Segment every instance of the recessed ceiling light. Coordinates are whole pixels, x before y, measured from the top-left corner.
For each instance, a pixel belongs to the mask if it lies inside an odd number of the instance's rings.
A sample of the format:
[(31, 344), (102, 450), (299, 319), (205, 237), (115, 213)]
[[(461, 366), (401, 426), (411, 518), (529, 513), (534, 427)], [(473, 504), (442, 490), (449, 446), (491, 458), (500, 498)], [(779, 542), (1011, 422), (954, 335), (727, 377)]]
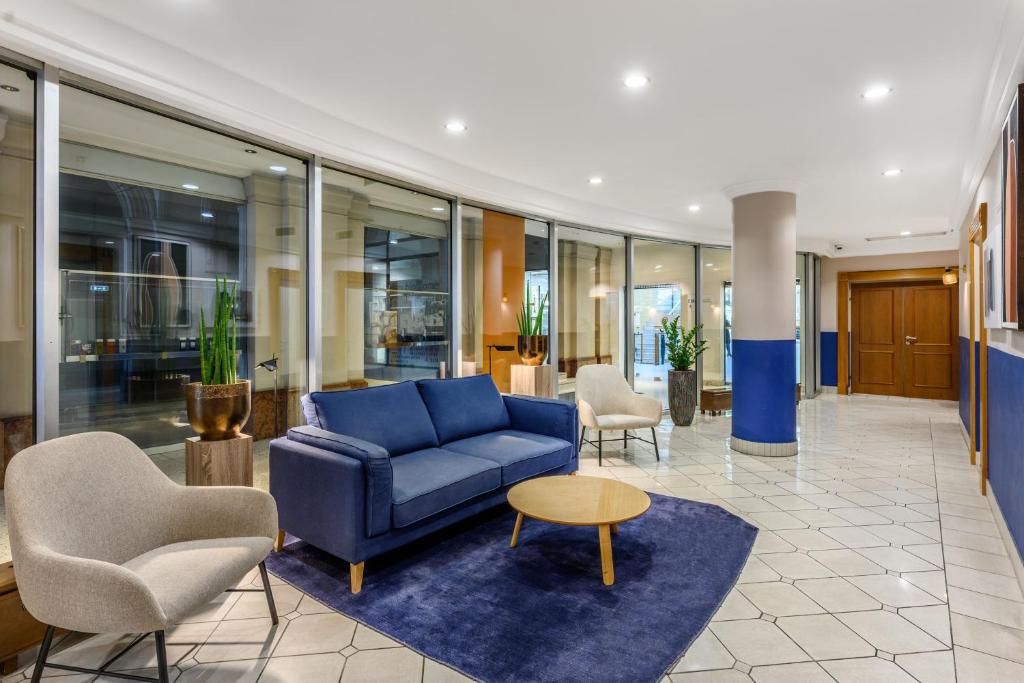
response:
[(204, 211), (200, 214), (202, 218), (210, 219), (214, 218), (214, 213), (208, 211)]
[(185, 183), (181, 185), (181, 187), (186, 190), (194, 191), (199, 189), (199, 185), (192, 183)]
[(396, 239), (390, 239), (389, 242), (389, 244), (396, 245), (400, 242)]
[(270, 165), (268, 169), (276, 173), (283, 173), (287, 172), (288, 168), (282, 165)]
[(446, 207), (442, 206), (436, 206), (431, 208), (431, 210), (435, 212), (442, 212), (446, 211)]
[(595, 176), (588, 179), (588, 183), (592, 185), (599, 185), (603, 183), (603, 178), (598, 176)]
[(865, 90), (862, 94), (862, 98), (870, 100), (880, 99), (885, 97), (892, 93), (893, 89), (890, 87), (883, 85), (874, 85)]
[(887, 169), (887, 170), (883, 171), (882, 175), (886, 177), (893, 177), (898, 176), (902, 174), (902, 169), (897, 168)]
[(107, 245), (115, 245), (115, 242), (113, 241), (108, 240), (104, 242)]
[(256, 154), (258, 153), (256, 149), (250, 148), (246, 148), (245, 147), (244, 152), (248, 154)]
[(634, 89), (642, 88), (650, 83), (650, 78), (644, 74), (638, 73), (633, 73), (626, 75), (623, 79), (623, 83), (627, 88)]
[(905, 237), (909, 236), (913, 233), (909, 230), (905, 230), (900, 232), (900, 236)]
[(696, 213), (700, 211), (702, 207), (698, 204), (692, 204), (688, 206), (688, 211), (692, 213)]
[(19, 92), (20, 88), (16, 86), (8, 84), (0, 85), (0, 89), (9, 92)]
[(655, 264), (654, 269), (655, 270), (661, 270), (663, 266), (662, 264)]
[(713, 267), (714, 264), (710, 262), (709, 262), (704, 265), (707, 267)]
[(448, 132), (453, 133), (461, 133), (466, 131), (467, 127), (465, 123), (461, 121), (457, 120), (453, 120), (445, 123), (445, 128)]

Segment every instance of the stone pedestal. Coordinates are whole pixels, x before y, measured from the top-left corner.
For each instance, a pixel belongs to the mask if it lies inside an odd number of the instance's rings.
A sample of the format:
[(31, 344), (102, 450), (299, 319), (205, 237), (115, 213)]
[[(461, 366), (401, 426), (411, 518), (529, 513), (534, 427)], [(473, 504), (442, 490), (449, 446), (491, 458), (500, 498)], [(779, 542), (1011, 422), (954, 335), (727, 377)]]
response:
[(524, 365), (512, 365), (511, 370), (511, 394), (520, 395), (555, 398), (553, 375), (553, 365), (530, 366)]
[(201, 441), (198, 436), (186, 439), (186, 486), (253, 486), (253, 440), (251, 436), (243, 434), (237, 438), (219, 441)]

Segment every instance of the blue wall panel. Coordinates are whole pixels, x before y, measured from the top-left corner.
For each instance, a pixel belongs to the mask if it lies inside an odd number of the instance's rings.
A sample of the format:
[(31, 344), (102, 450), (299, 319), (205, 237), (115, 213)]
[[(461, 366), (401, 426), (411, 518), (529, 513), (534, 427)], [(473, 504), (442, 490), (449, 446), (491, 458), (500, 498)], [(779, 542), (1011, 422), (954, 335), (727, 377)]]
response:
[(735, 340), (733, 342), (733, 393), (732, 434), (740, 439), (762, 443), (790, 443), (796, 441), (795, 377), (796, 373), (795, 340)]
[(826, 332), (824, 331), (820, 333), (820, 356), (821, 360), (820, 367), (820, 381), (822, 386), (836, 387), (838, 374), (838, 332)]
[(1024, 557), (1024, 359), (989, 347), (988, 356), (989, 481), (1019, 553)]

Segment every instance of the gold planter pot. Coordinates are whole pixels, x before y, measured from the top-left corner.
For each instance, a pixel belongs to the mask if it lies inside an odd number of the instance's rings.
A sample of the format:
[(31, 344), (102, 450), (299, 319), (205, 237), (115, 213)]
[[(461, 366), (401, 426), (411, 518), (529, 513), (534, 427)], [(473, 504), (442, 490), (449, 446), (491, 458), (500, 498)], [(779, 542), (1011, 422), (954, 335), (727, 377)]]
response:
[(535, 335), (525, 336), (521, 335), (517, 337), (517, 352), (523, 364), (529, 366), (537, 366), (542, 365), (548, 354), (548, 337), (545, 335)]
[(219, 441), (238, 437), (251, 412), (251, 389), (249, 380), (240, 380), (233, 384), (204, 385), (200, 383), (192, 383), (185, 386), (185, 391), (188, 419), (195, 433), (204, 441)]

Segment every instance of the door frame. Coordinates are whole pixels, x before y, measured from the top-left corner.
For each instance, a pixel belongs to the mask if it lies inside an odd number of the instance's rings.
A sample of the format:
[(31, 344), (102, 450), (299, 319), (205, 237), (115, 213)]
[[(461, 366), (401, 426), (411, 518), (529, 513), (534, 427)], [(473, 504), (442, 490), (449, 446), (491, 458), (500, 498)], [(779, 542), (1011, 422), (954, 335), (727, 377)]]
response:
[(928, 281), (942, 280), (943, 274), (947, 271), (947, 267), (929, 267), (871, 271), (845, 271), (837, 273), (838, 373), (837, 394), (849, 394), (852, 386), (850, 375), (851, 364), (850, 359), (850, 341), (851, 283), (874, 283)]
[[(971, 466), (976, 464), (976, 445), (980, 453), (980, 493), (987, 496), (988, 450), (988, 362), (988, 337), (984, 319), (984, 306), (978, 306), (976, 299), (980, 300), (984, 291), (984, 271), (982, 259), (976, 258), (975, 253), (981, 252), (983, 243), (987, 236), (987, 203), (981, 203), (969, 229), (968, 240), (968, 262), (969, 352), (969, 419), (968, 446)], [(976, 340), (980, 346), (977, 360), (974, 351)], [(980, 411), (978, 404), (980, 398)]]

